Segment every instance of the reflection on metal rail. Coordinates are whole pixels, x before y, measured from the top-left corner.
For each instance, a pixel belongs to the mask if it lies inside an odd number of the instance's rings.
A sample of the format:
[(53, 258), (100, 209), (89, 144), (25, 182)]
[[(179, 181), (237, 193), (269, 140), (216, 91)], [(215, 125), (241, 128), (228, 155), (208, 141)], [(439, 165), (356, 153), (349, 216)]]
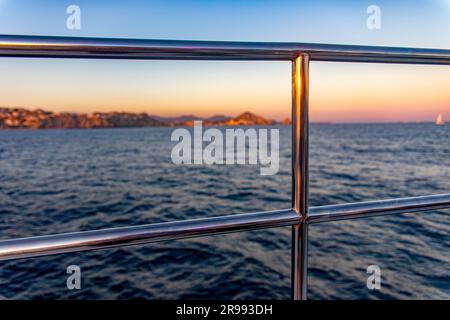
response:
[(450, 50), (320, 44), (294, 43), (190, 41), (113, 39), (21, 36), (0, 35), (0, 57), (118, 59), (221, 60), (248, 60), (291, 61), (292, 68), (292, 209), (266, 212), (214, 217), (210, 218), (80, 232), (0, 241), (0, 260), (6, 260), (82, 251), (175, 239), (292, 225), (292, 299), (307, 299), (307, 243), (308, 228), (309, 224), (347, 219), (377, 216), (386, 214), (403, 213), (450, 208), (450, 194), (410, 198), (316, 207), (308, 207), (308, 119), (309, 67), (310, 61), (329, 61), (450, 65)]

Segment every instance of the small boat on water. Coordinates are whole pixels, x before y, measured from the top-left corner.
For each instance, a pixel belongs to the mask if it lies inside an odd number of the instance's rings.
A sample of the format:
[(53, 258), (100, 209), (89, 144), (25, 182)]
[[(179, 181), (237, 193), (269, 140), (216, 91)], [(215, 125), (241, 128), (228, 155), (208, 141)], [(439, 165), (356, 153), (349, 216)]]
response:
[(437, 124), (435, 125), (444, 125), (445, 123), (444, 119), (443, 118), (442, 114), (439, 114), (436, 119), (435, 123)]

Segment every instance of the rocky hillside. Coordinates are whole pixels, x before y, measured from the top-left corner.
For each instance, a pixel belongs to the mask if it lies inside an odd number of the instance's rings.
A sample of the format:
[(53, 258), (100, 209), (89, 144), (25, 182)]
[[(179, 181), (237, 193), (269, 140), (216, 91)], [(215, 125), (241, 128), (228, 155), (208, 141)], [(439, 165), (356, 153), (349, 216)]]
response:
[(208, 118), (202, 118), (195, 116), (185, 116), (170, 118), (166, 118), (151, 116), (145, 113), (129, 113), (121, 112), (99, 113), (86, 114), (66, 113), (56, 113), (39, 109), (33, 110), (29, 110), (21, 108), (0, 108), (0, 129), (27, 128), (33, 129), (56, 128), (107, 128), (130, 127), (182, 126), (193, 126), (195, 120), (202, 120), (204, 126), (238, 126), (261, 125), (273, 125), (278, 123), (273, 120), (268, 120), (262, 117), (249, 112), (245, 112), (234, 118), (223, 116), (216, 116)]
[(163, 124), (144, 113), (138, 114), (118, 112), (106, 113), (81, 114), (69, 113), (56, 113), (39, 109), (31, 111), (26, 109), (20, 109), (0, 108), (0, 128), (29, 128), (33, 129), (52, 128), (100, 128), (123, 127), (163, 126)]
[(238, 125), (242, 126), (249, 125), (273, 125), (277, 123), (273, 120), (269, 120), (262, 117), (249, 112), (244, 112), (236, 117), (227, 121), (226, 120), (226, 125)]
[[(258, 116), (250, 112), (245, 112), (233, 118), (222, 116), (217, 116), (203, 119), (203, 126), (245, 126), (266, 125), (272, 125), (279, 124), (275, 121), (266, 119), (260, 116)], [(186, 121), (181, 123), (174, 123), (174, 125), (193, 126), (193, 121)]]

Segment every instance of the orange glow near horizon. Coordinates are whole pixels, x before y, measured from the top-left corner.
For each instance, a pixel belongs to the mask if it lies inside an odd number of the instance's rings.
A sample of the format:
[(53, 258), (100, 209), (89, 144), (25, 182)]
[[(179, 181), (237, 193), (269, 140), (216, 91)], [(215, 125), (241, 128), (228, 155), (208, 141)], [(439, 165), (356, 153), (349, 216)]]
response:
[[(291, 94), (291, 65), (287, 62), (150, 61), (39, 59), (22, 59), (0, 58), (1, 86), (0, 106), (9, 107), (39, 108), (57, 112), (75, 112), (82, 113), (119, 111), (134, 112), (145, 112), (152, 115), (175, 116), (190, 114), (207, 117), (220, 114), (234, 116), (247, 111), (269, 118), (281, 120), (290, 116)], [(402, 122), (433, 121), (440, 112), (446, 120), (450, 118), (450, 66), (428, 66), (313, 62), (311, 66), (310, 95), (311, 122)]]
[(433, 121), (440, 112), (445, 118), (450, 117), (450, 66), (425, 66), (376, 64), (348, 63), (313, 63), (311, 68), (310, 91), (311, 120), (318, 122), (412, 122)]
[(10, 59), (8, 64), (3, 58), (0, 62), (0, 70), (4, 67), (9, 67), (8, 79), (0, 79), (0, 86), (5, 89), (0, 98), (0, 106), (40, 108), (57, 112), (76, 112), (81, 113), (118, 111), (135, 112), (145, 112), (153, 115), (170, 116), (193, 114), (206, 117), (221, 114), (235, 116), (243, 112), (248, 111), (271, 118), (282, 118), (288, 115), (290, 108), (290, 63), (258, 62), (163, 61), (85, 60), (64, 60)]

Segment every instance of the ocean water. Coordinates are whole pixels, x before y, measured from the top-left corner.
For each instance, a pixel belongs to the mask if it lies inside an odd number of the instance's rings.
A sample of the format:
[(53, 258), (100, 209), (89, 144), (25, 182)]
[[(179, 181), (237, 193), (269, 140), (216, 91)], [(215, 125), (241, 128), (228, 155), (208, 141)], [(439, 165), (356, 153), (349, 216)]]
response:
[[(0, 131), (0, 239), (132, 225), (285, 208), (290, 206), (291, 179), (290, 174), (290, 128), (283, 125), (280, 129), (280, 172), (273, 176), (260, 176), (258, 166), (198, 166), (174, 165), (170, 160), (171, 149), (170, 128), (149, 128), (81, 130)], [(290, 295), (290, 227), (247, 232), (13, 261), (0, 262), (0, 297), (8, 299), (210, 299), (287, 299)], [(437, 211), (319, 224), (311, 227), (309, 245), (309, 297), (315, 299), (349, 299), (450, 298), (450, 210)], [(433, 194), (450, 192), (450, 126), (437, 126), (430, 124), (313, 124), (311, 128), (310, 193), (311, 205), (319, 205)], [(82, 272), (82, 290), (66, 289), (67, 265), (80, 265)], [(379, 265), (382, 273), (381, 291), (368, 290), (366, 267), (373, 264)]]

